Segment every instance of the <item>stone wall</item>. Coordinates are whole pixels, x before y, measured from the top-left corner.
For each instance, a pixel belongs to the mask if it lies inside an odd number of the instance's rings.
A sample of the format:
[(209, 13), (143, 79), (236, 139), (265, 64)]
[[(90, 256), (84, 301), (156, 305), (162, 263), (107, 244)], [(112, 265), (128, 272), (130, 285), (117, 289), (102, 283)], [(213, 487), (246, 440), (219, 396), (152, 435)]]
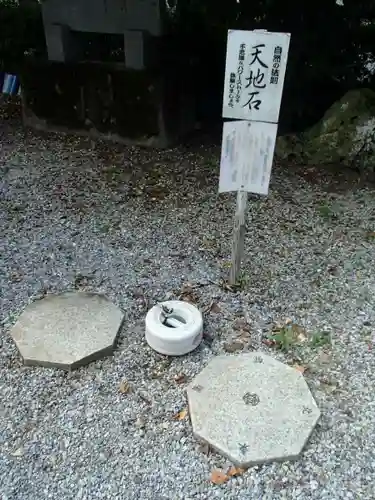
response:
[(163, 147), (171, 144), (194, 127), (194, 106), (188, 74), (182, 74), (174, 67), (158, 71), (154, 69), (138, 71), (125, 69), (123, 65), (96, 63), (57, 63), (45, 61), (29, 61), (21, 76), (21, 83), (23, 96), (24, 124), (42, 130), (73, 132), (82, 135), (88, 135), (125, 143)]

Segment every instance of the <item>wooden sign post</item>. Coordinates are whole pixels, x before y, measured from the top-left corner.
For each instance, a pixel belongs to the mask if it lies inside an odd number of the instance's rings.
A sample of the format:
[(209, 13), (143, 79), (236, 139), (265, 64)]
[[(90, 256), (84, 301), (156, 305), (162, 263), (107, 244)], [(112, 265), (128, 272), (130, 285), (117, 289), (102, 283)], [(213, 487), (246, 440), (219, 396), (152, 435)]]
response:
[(246, 216), (248, 197), (248, 191), (237, 191), (237, 201), (234, 225), (232, 247), (232, 256), (229, 280), (229, 284), (237, 284), (240, 273), (241, 263), (243, 259), (244, 243), (246, 228)]
[(233, 120), (224, 122), (220, 169), (219, 192), (237, 191), (237, 207), (235, 216), (232, 249), (232, 259), (229, 283), (233, 285), (239, 282), (241, 262), (243, 258), (248, 193), (267, 195), (268, 191), (277, 132), (277, 128), (291, 34), (269, 32), (262, 30), (249, 31), (229, 30), (228, 34), (223, 106), (223, 117)]

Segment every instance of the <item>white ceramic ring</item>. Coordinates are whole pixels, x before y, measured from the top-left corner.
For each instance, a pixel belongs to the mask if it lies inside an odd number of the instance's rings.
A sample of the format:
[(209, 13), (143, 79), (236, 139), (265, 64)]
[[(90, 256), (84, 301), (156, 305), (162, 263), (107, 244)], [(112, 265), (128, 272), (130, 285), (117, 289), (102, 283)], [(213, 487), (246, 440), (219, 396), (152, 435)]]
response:
[(146, 316), (145, 323), (145, 328), (146, 340), (150, 347), (161, 354), (173, 356), (178, 356), (186, 354), (194, 350), (201, 343), (203, 336), (203, 318), (201, 312), (192, 304), (182, 301), (167, 301), (156, 305), (149, 310)]

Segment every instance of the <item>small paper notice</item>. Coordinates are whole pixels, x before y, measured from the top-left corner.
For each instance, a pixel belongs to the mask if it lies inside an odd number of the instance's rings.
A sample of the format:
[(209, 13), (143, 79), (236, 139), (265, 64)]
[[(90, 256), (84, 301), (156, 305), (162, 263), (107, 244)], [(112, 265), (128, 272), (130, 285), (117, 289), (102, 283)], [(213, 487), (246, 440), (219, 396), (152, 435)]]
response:
[(240, 121), (224, 122), (223, 131), (223, 136), (220, 169), (219, 192), (245, 191), (257, 194), (267, 195), (268, 191), (277, 133), (277, 124), (271, 123)]

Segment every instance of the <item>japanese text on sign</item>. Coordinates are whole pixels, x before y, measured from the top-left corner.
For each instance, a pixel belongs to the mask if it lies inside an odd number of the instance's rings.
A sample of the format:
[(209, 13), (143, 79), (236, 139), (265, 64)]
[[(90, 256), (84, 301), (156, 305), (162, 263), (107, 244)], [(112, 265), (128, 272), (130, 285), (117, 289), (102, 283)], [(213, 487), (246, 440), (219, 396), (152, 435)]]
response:
[(277, 123), (278, 119), (286, 67), (289, 46), (290, 34), (255, 31), (229, 31), (228, 36), (223, 107), (223, 117), (228, 118), (261, 121)]
[(272, 84), (277, 84), (278, 82), (280, 72), (279, 70), (281, 62), (282, 47), (278, 46), (274, 49), (273, 63), (271, 71), (271, 75), (270, 82)]

